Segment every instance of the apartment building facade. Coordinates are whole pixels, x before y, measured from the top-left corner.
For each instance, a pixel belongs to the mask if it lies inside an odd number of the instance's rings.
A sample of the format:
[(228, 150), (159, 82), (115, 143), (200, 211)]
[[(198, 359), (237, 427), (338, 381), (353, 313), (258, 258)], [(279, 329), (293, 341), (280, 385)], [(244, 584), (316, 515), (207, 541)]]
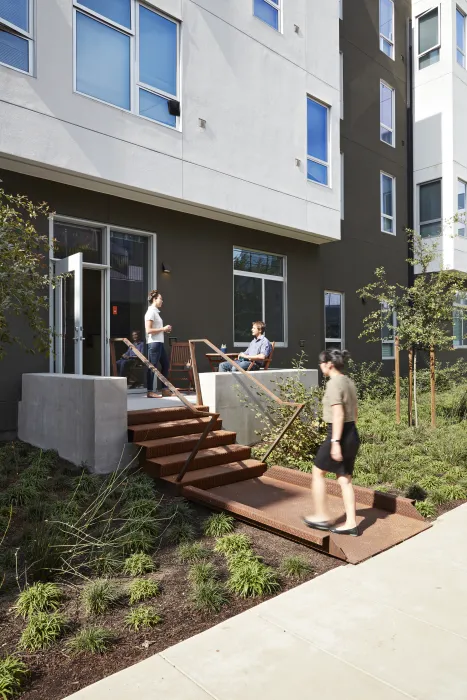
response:
[(393, 368), (393, 339), (386, 333), (381, 343), (369, 344), (358, 338), (367, 309), (354, 291), (370, 280), (375, 268), (383, 263), (394, 281), (407, 282), (405, 227), (411, 223), (407, 192), (411, 182), (408, 131), (408, 27), (413, 10), (407, 0), (203, 0), (20, 0), (0, 4), (0, 177), (3, 189), (48, 202), (55, 215), (41, 225), (57, 243), (50, 261), (56, 272), (69, 271), (69, 276), (51, 295), (50, 324), (56, 335), (50, 359), (11, 351), (3, 362), (0, 383), (0, 432), (14, 433), (23, 372), (42, 371), (104, 375), (111, 373), (109, 340), (142, 329), (148, 289), (157, 287), (164, 296), (164, 320), (173, 326), (173, 338), (205, 337), (233, 348), (247, 345), (251, 320), (265, 319), (269, 338), (276, 341), (275, 366), (286, 366), (304, 348), (312, 362), (323, 345), (346, 345), (357, 360), (384, 360), (389, 373)]

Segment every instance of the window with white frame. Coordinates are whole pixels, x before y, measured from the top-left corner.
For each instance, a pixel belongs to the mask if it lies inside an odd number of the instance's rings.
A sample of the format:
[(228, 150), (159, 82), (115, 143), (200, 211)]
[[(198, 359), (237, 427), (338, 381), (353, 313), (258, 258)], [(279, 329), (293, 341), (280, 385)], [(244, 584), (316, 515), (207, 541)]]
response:
[(32, 74), (33, 70), (33, 4), (32, 0), (0, 0), (0, 63), (25, 73)]
[(440, 57), (440, 14), (439, 7), (435, 7), (418, 17), (418, 49), (419, 69), (422, 69), (439, 61)]
[(280, 32), (281, 24), (281, 16), (280, 18), (282, 0), (253, 0), (253, 12), (255, 16), (276, 30)]
[(441, 180), (437, 180), (419, 185), (419, 210), (420, 236), (423, 238), (429, 238), (439, 236), (441, 231), (442, 214), (441, 201)]
[(397, 323), (396, 314), (386, 302), (383, 302), (381, 306), (381, 319), (382, 317), (381, 330), (382, 359), (395, 359), (395, 331)]
[(176, 127), (180, 109), (178, 98), (179, 90), (179, 23), (136, 0), (74, 0), (75, 24), (75, 88), (78, 92), (168, 126)]
[(328, 186), (329, 182), (329, 107), (308, 96), (307, 103), (307, 175), (308, 179), (322, 185)]
[(282, 256), (268, 253), (243, 249), (235, 247), (233, 251), (234, 295), (234, 344), (239, 345), (248, 344), (251, 340), (251, 326), (254, 321), (263, 320), (266, 324), (266, 334), (268, 338), (279, 346), (286, 344), (286, 258)]
[(458, 186), (457, 217), (457, 232), (458, 236), (462, 237), (466, 237), (466, 208), (467, 188), (467, 184), (462, 180), (458, 179)]
[(466, 25), (466, 17), (464, 13), (458, 8), (456, 10), (456, 53), (457, 63), (464, 68), (466, 67)]
[(394, 4), (393, 0), (380, 0), (379, 7), (380, 44), (380, 50), (394, 60)]
[(385, 233), (396, 234), (395, 221), (395, 178), (381, 171), (380, 176), (381, 202), (381, 231)]
[(395, 146), (395, 90), (383, 81), (380, 81), (380, 140), (389, 145)]
[(325, 291), (324, 296), (325, 339), (325, 349), (335, 348), (344, 349), (344, 294), (339, 292), (329, 291)]
[(467, 348), (467, 294), (458, 293), (456, 297), (453, 310), (453, 344), (454, 348)]

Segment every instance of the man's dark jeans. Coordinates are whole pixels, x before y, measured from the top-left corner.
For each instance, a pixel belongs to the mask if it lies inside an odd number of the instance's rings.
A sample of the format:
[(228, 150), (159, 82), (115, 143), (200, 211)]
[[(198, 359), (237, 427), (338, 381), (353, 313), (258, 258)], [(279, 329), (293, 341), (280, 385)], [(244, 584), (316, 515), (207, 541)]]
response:
[[(219, 364), (219, 372), (236, 372), (239, 370), (228, 362), (226, 361)], [(249, 360), (241, 359), (236, 361), (237, 363), (242, 369), (246, 370), (250, 367), (251, 361)], [(256, 362), (250, 371), (254, 371), (260, 369)]]
[[(159, 363), (161, 367), (161, 372), (164, 377), (167, 377), (169, 368), (169, 362), (164, 343), (158, 342), (148, 343), (148, 356), (149, 362), (157, 368)], [(153, 391), (154, 373), (148, 369), (147, 374), (147, 391)], [(165, 385), (161, 388), (166, 388)]]

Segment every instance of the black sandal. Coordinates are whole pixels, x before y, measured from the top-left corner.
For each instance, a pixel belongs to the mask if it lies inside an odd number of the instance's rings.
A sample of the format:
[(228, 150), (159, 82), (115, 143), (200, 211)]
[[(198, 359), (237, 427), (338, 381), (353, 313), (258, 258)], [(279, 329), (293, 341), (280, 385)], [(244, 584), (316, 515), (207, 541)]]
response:
[(359, 534), (358, 527), (340, 530), (338, 528), (334, 527), (330, 527), (329, 530), (331, 533), (340, 535), (359, 536)]

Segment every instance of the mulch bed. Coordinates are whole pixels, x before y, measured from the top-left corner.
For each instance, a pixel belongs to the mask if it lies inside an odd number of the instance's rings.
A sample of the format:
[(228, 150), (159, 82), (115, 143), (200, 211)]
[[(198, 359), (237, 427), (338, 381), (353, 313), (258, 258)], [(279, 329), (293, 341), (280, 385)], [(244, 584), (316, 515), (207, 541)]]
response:
[[(129, 609), (128, 605), (116, 608), (104, 616), (92, 619), (92, 623), (112, 629), (118, 638), (116, 644), (106, 654), (68, 656), (63, 640), (50, 649), (35, 653), (20, 654), (32, 673), (20, 697), (24, 700), (60, 700), (86, 686), (138, 662), (209, 628), (262, 602), (265, 598), (244, 600), (232, 595), (226, 606), (217, 614), (202, 614), (194, 610), (189, 599), (189, 586), (186, 576), (190, 565), (180, 563), (174, 546), (163, 546), (155, 557), (159, 569), (151, 576), (161, 584), (162, 594), (146, 603), (157, 607), (162, 617), (162, 623), (151, 630), (137, 633), (124, 629), (124, 619)], [(312, 578), (343, 564), (342, 562), (303, 546), (239, 522), (235, 531), (246, 533), (251, 539), (254, 551), (264, 558), (265, 563), (278, 568), (285, 557), (299, 555), (311, 565), (313, 572), (300, 582)], [(0, 598), (0, 657), (14, 652), (25, 623), (20, 619), (16, 619), (9, 610), (17, 594), (16, 590), (11, 589)], [(70, 633), (84, 622), (79, 602), (79, 590), (68, 587), (64, 590), (66, 597), (63, 612), (71, 627)], [(226, 579), (227, 575), (224, 557), (215, 554), (213, 560), (222, 570)], [(282, 593), (296, 586), (299, 582), (282, 579)], [(193, 506), (202, 521), (210, 512), (199, 506)], [(214, 540), (204, 537), (202, 541), (211, 548), (214, 544)]]

